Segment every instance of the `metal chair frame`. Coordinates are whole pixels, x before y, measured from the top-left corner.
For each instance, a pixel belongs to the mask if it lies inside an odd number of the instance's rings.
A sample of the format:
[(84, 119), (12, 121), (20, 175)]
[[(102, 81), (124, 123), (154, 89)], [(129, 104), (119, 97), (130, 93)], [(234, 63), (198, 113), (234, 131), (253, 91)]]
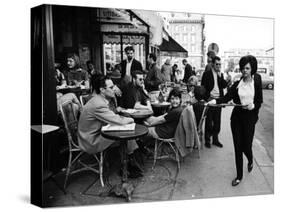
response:
[[(62, 115), (66, 130), (68, 139), (68, 152), (69, 150), (68, 164), (66, 168), (66, 173), (64, 185), (64, 189), (66, 189), (68, 180), (71, 175), (82, 171), (89, 170), (90, 170), (98, 174), (99, 174), (99, 176), (102, 187), (104, 187), (103, 176), (103, 172), (104, 152), (102, 152), (98, 153), (99, 157), (95, 154), (93, 155), (97, 163), (91, 164), (86, 164), (80, 160), (81, 156), (88, 153), (84, 152), (75, 141), (77, 138), (74, 139), (73, 136), (78, 136), (77, 135), (77, 131), (78, 125), (77, 119), (74, 114), (72, 103), (71, 101), (67, 101), (60, 106), (60, 110)], [(68, 122), (67, 115), (64, 108), (67, 108), (65, 107), (69, 107), (70, 111), (68, 111), (72, 113), (73, 118), (72, 122)], [(73, 166), (78, 163), (83, 167), (72, 171)], [(74, 135), (71, 132), (71, 128), (75, 129)], [(76, 152), (79, 154), (74, 157), (73, 153), (74, 153)]]
[[(170, 158), (175, 159), (177, 162), (178, 171), (180, 168), (180, 154), (177, 148), (174, 144), (175, 144), (175, 139), (173, 138), (168, 139), (158, 138), (160, 137), (156, 138), (154, 148), (154, 160), (152, 169), (154, 169), (156, 164), (157, 159), (161, 159)], [(175, 158), (173, 158), (169, 155), (171, 154), (161, 155), (163, 154), (158, 155), (158, 153), (160, 149), (163, 144), (168, 144), (168, 145), (172, 150), (175, 155)], [(161, 152), (162, 153), (163, 151), (163, 147)]]

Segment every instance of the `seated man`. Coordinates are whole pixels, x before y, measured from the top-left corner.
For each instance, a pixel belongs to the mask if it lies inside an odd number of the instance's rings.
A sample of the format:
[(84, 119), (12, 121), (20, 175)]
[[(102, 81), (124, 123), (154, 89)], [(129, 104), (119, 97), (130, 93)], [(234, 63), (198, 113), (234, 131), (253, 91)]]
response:
[[(115, 113), (114, 112), (109, 104), (110, 100), (115, 97), (114, 89), (114, 85), (111, 79), (106, 76), (102, 76), (97, 80), (95, 82), (94, 87), (95, 93), (92, 98), (88, 101), (84, 107), (79, 119), (78, 128), (78, 141), (79, 145), (82, 149), (90, 154), (94, 154), (100, 152), (104, 150), (116, 141), (104, 138), (101, 134), (101, 127), (107, 124), (123, 125), (135, 122), (132, 118), (122, 117)], [(136, 142), (132, 141), (128, 143), (129, 164), (128, 165), (129, 177), (138, 177), (142, 176), (142, 170), (136, 162), (133, 156), (133, 152), (138, 148)], [(119, 109), (117, 107), (117, 112)]]
[(163, 138), (167, 139), (169, 138), (173, 138), (183, 109), (181, 106), (181, 93), (178, 89), (174, 89), (170, 92), (168, 100), (169, 101), (171, 102), (171, 107), (169, 111), (163, 115), (156, 117), (153, 116), (148, 118), (145, 122), (146, 125), (149, 126), (149, 135), (155, 138), (160, 137), (158, 138)]
[(128, 85), (123, 88), (122, 93), (121, 106), (127, 109), (127, 108), (142, 109), (152, 110), (152, 109), (149, 97), (146, 90), (145, 91), (144, 82), (144, 75), (142, 71), (136, 71), (132, 73), (132, 76), (133, 80)]

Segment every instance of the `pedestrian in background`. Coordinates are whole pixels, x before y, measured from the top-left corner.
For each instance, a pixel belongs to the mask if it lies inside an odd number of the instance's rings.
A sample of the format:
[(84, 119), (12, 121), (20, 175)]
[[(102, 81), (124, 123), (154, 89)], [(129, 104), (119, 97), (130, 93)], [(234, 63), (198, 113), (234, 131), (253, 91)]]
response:
[(182, 61), (184, 68), (184, 75), (183, 82), (187, 83), (189, 78), (189, 77), (193, 75), (192, 72), (192, 66), (188, 63), (186, 59), (183, 59)]
[(160, 75), (162, 82), (171, 82), (171, 77), (173, 73), (172, 72), (172, 68), (171, 63), (169, 58), (168, 57), (163, 65), (162, 64)]
[(216, 55), (217, 54), (213, 51), (209, 51), (207, 54), (207, 65), (205, 67), (205, 73), (207, 71), (211, 71), (213, 67), (212, 66), (212, 61), (213, 59)]
[(248, 160), (248, 172), (251, 172), (253, 168), (253, 159), (252, 144), (255, 130), (255, 126), (258, 120), (259, 110), (263, 101), (261, 77), (257, 72), (257, 60), (253, 55), (249, 55), (241, 58), (239, 62), (239, 67), (242, 74), (242, 78), (238, 81), (233, 84), (227, 94), (223, 97), (216, 100), (209, 101), (209, 104), (217, 104), (229, 102), (231, 99), (236, 104), (240, 104), (244, 107), (234, 107), (231, 117), (231, 127), (233, 139), (235, 154), (235, 159), (237, 175), (235, 179), (232, 182), (232, 186), (238, 185), (241, 181), (243, 177), (243, 152)]
[(161, 72), (160, 68), (156, 65), (157, 57), (154, 53), (149, 53), (147, 61), (149, 66), (149, 70), (145, 80), (145, 86), (148, 92), (149, 91), (156, 91), (160, 88), (158, 87), (162, 82), (160, 76)]

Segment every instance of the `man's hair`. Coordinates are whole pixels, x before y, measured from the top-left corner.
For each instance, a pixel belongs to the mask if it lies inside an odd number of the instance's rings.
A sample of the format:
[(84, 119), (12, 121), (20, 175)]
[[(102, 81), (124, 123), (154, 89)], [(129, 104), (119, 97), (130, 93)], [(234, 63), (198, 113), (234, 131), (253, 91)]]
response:
[(219, 60), (217, 61), (221, 61), (221, 58), (217, 56), (215, 56), (212, 58), (212, 62), (214, 65), (215, 61)]
[(248, 56), (243, 56), (239, 61), (239, 67), (240, 71), (242, 70), (247, 63), (249, 63), (251, 67), (251, 75), (255, 74), (257, 71), (257, 61), (256, 57), (255, 57), (251, 55), (246, 55)]
[(133, 71), (132, 74), (132, 78), (137, 79), (137, 75), (143, 75), (144, 73), (144, 72), (140, 70), (135, 70), (137, 71)]
[(105, 88), (106, 86), (106, 80), (110, 80), (111, 78), (109, 76), (103, 75), (99, 75), (94, 78), (92, 82), (93, 82), (92, 84), (94, 89), (97, 94), (100, 94), (100, 88)]
[(170, 91), (168, 98), (168, 100), (169, 102), (172, 96), (177, 97), (179, 97), (181, 101), (181, 90), (180, 92), (179, 88), (174, 88), (174, 89)]
[(152, 60), (156, 62), (157, 58), (158, 57), (154, 54), (156, 53), (150, 53), (148, 56), (148, 57), (154, 59)]
[(124, 50), (126, 51), (124, 52), (133, 51), (134, 53), (134, 48), (131, 46), (127, 46)]
[(78, 55), (74, 53), (70, 53), (68, 54), (67, 55), (67, 59), (70, 58), (72, 58), (74, 60), (75, 64), (75, 68), (79, 68), (80, 66), (80, 60)]
[(187, 60), (185, 59), (183, 59), (182, 62), (183, 63), (187, 62)]

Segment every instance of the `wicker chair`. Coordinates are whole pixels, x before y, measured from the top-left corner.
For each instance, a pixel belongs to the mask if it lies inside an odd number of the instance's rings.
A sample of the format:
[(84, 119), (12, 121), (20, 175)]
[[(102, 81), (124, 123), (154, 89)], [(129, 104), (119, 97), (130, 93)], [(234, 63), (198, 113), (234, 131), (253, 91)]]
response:
[[(60, 110), (63, 118), (68, 139), (68, 152), (69, 150), (68, 164), (66, 168), (66, 173), (64, 185), (64, 189), (66, 189), (68, 180), (71, 175), (81, 171), (88, 170), (90, 170), (98, 174), (99, 174), (100, 180), (102, 187), (104, 187), (103, 176), (103, 170), (104, 152), (101, 152), (97, 154), (93, 155), (95, 160), (97, 161), (96, 163), (92, 164), (85, 164), (81, 159), (82, 155), (87, 154), (87, 153), (82, 150), (78, 145), (77, 136), (78, 122), (73, 110), (73, 106), (71, 101), (67, 101), (60, 106)], [(79, 164), (83, 167), (82, 168), (74, 169), (75, 164)], [(77, 153), (77, 155), (73, 154)]]
[(84, 95), (80, 95), (79, 100), (80, 98), (80, 102), (82, 106), (82, 107), (92, 98), (92, 94), (86, 94)]
[[(175, 145), (175, 139), (173, 138), (168, 139), (158, 138), (160, 137), (156, 138), (154, 148), (154, 160), (152, 170), (153, 168), (154, 170), (157, 159), (172, 158), (176, 160), (177, 162), (178, 171), (180, 168), (180, 155), (178, 150), (176, 146)], [(173, 154), (174, 152), (174, 158), (173, 155), (172, 157), (170, 153), (166, 152), (167, 154), (164, 155), (162, 154), (164, 149), (163, 150), (163, 145), (164, 145), (166, 144), (170, 147), (170, 151), (171, 149)], [(160, 155), (158, 155), (159, 151), (160, 149)], [(161, 148), (162, 146), (162, 150)]]

